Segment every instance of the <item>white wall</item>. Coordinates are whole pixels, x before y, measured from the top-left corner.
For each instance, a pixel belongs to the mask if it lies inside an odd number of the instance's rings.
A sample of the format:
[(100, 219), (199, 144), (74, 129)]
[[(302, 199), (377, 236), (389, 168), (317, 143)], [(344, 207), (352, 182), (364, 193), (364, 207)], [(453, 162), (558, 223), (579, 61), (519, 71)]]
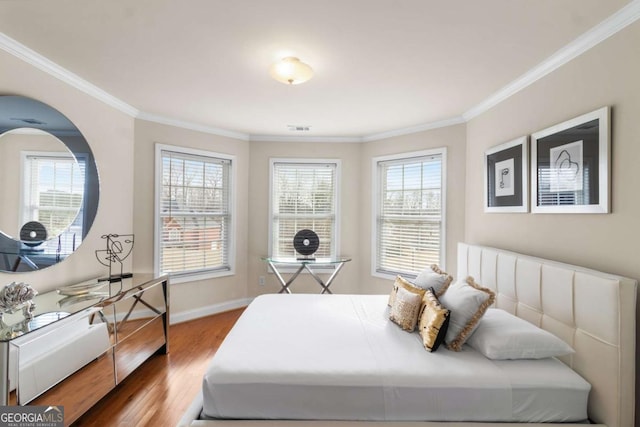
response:
[[(637, 245), (640, 240), (640, 169), (638, 165), (640, 152), (640, 22), (636, 22), (546, 77), (469, 122), (467, 128), (466, 240), (470, 243), (488, 245), (587, 267), (636, 279), (640, 279), (640, 252)], [(587, 215), (567, 214), (488, 214), (483, 213), (483, 153), (487, 148), (523, 135), (527, 135), (606, 105), (612, 106), (612, 213)], [(640, 420), (640, 407), (635, 411)]]
[[(637, 22), (489, 111), (470, 121), (467, 127), (466, 239), (471, 243), (485, 244), (637, 278), (640, 274), (640, 264), (636, 248), (640, 235), (640, 198), (637, 191), (640, 181), (640, 169), (636, 166), (640, 155), (640, 78), (640, 22)], [(611, 215), (525, 214), (487, 214), (483, 212), (483, 153), (487, 148), (523, 135), (527, 135), (606, 105), (612, 106), (612, 211)]]

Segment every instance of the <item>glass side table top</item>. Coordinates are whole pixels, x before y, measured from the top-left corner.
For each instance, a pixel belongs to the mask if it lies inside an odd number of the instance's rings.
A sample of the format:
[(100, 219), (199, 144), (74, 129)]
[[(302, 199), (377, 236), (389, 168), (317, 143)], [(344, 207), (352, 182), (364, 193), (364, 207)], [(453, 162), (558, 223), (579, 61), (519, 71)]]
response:
[(352, 260), (351, 258), (347, 257), (335, 256), (337, 257), (326, 257), (306, 258), (284, 257), (262, 257), (261, 259), (264, 261), (276, 264), (289, 264), (293, 265), (308, 264), (325, 265), (338, 264), (348, 262)]

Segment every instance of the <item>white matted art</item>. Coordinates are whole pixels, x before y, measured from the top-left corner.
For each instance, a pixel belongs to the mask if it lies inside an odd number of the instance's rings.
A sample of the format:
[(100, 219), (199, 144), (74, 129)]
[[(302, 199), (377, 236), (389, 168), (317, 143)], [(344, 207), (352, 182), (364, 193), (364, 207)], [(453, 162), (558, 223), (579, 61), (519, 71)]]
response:
[(515, 194), (514, 175), (514, 157), (495, 164), (495, 172), (494, 193), (496, 197), (500, 197), (511, 196)]
[(524, 136), (491, 148), (485, 152), (484, 182), (485, 204), (485, 212), (528, 212), (528, 154), (528, 137)]
[(550, 176), (550, 192), (576, 191), (582, 191), (584, 178), (583, 175), (583, 140), (578, 141), (556, 147), (550, 148), (550, 167), (551, 171)]
[(610, 114), (609, 106), (597, 110), (556, 125), (533, 134), (531, 144), (531, 209), (533, 213), (610, 213), (610, 132), (609, 128)]

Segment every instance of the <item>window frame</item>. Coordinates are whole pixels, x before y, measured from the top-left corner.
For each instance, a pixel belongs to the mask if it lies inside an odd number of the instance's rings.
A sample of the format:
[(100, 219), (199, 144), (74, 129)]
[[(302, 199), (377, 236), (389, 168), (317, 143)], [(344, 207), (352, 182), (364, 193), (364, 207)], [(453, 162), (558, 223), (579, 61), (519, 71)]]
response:
[[(72, 153), (68, 151), (40, 151), (20, 151), (20, 167), (21, 184), (19, 199), (19, 212), (17, 228), (19, 231), (22, 224), (33, 220), (31, 215), (28, 213), (27, 200), (32, 198), (32, 168), (31, 161), (35, 159), (64, 160), (73, 160), (80, 168), (84, 170), (83, 199), (77, 214), (80, 219), (82, 225), (78, 242), (74, 241), (71, 249), (67, 250), (68, 246), (61, 253), (69, 254), (74, 252), (83, 241), (85, 237), (84, 234), (86, 220), (85, 197), (87, 191), (86, 180), (88, 157), (87, 153)], [(41, 247), (45, 254), (57, 254), (58, 251), (52, 249), (53, 242), (51, 241), (64, 235), (69, 231), (76, 222), (74, 219), (61, 233), (54, 235), (48, 235), (47, 239)], [(14, 237), (19, 241), (19, 236)]]
[[(334, 234), (331, 247), (331, 256), (336, 257), (340, 255), (340, 206), (341, 168), (342, 164), (341, 159), (331, 158), (269, 158), (269, 196), (268, 207), (269, 211), (268, 218), (268, 255), (270, 258), (273, 254), (273, 230), (274, 214), (273, 216), (274, 176), (275, 164), (278, 163), (319, 165), (324, 164), (335, 164), (335, 184), (333, 197), (334, 213), (335, 220), (334, 227)], [(278, 270), (286, 273), (296, 271), (296, 267), (284, 267)], [(318, 268), (325, 268), (329, 270), (335, 269), (335, 266), (317, 267)]]
[(154, 275), (160, 276), (160, 265), (161, 227), (162, 226), (161, 213), (162, 177), (163, 168), (162, 157), (163, 151), (170, 151), (182, 154), (209, 157), (229, 161), (229, 184), (228, 195), (229, 213), (228, 254), (229, 269), (221, 270), (202, 270), (191, 273), (179, 273), (175, 275), (170, 274), (172, 284), (184, 283), (208, 279), (235, 275), (236, 261), (236, 206), (235, 187), (237, 180), (236, 156), (224, 153), (165, 144), (155, 143), (154, 220)]
[(432, 149), (374, 157), (371, 164), (372, 190), (371, 229), (371, 235), (372, 239), (371, 250), (371, 276), (376, 277), (393, 280), (399, 273), (408, 278), (416, 278), (417, 274), (406, 272), (387, 272), (381, 271), (378, 267), (378, 218), (381, 206), (382, 177), (379, 172), (379, 164), (384, 162), (397, 161), (410, 161), (422, 157), (437, 155), (441, 155), (441, 226), (440, 233), (441, 237), (440, 248), (440, 260), (439, 267), (446, 270), (446, 223), (447, 163), (447, 147), (441, 147)]

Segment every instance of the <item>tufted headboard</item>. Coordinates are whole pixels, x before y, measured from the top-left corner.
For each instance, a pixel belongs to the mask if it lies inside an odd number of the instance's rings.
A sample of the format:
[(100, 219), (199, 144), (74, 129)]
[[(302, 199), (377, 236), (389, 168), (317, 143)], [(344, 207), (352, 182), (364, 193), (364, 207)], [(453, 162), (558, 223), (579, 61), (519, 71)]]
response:
[(637, 281), (588, 269), (497, 249), (460, 243), (458, 247), (458, 266), (457, 277), (473, 276), (477, 282), (497, 292), (496, 306), (551, 332), (571, 345), (577, 352), (561, 359), (593, 385), (589, 398), (589, 416), (592, 421), (605, 424), (609, 427), (634, 426), (635, 395), (636, 301)]

